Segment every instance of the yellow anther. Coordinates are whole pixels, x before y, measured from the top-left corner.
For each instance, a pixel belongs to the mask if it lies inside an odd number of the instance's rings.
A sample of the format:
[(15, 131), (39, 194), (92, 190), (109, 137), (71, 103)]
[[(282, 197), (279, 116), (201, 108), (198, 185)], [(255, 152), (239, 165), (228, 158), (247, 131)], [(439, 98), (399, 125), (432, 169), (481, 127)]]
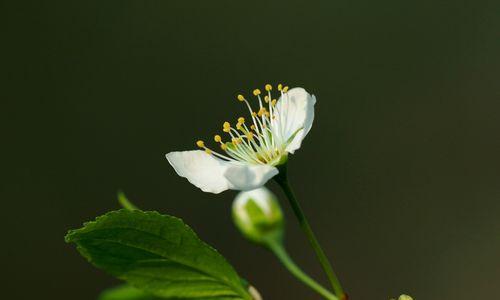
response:
[(253, 133), (249, 132), (248, 133), (247, 131), (246, 136), (248, 140), (253, 140)]
[(272, 86), (270, 84), (266, 84), (265, 87), (266, 91), (271, 91), (272, 90)]
[(226, 122), (223, 123), (223, 128), (230, 128), (231, 127), (230, 123), (226, 121)]
[(253, 91), (253, 95), (256, 96), (260, 95), (261, 93), (260, 89), (256, 89)]
[(205, 152), (208, 154), (212, 154), (212, 151), (209, 149), (205, 149)]
[(251, 130), (255, 130), (256, 126), (255, 128), (255, 125), (252, 125), (250, 126)]
[(269, 118), (270, 117), (270, 113), (267, 111), (266, 110), (265, 115)]
[(252, 116), (255, 117), (257, 116), (257, 113), (253, 112), (252, 111)]
[(242, 123), (237, 123), (236, 126), (237, 131), (238, 130), (242, 130), (243, 126), (242, 128)]
[(223, 130), (223, 132), (229, 133), (231, 128), (229, 127), (224, 127)]
[(243, 117), (239, 117), (238, 119), (238, 123), (244, 123), (245, 122), (245, 118)]
[(240, 101), (244, 101), (245, 99), (243, 95), (239, 94), (237, 97), (238, 100)]
[(278, 100), (274, 99), (271, 101), (272, 106), (275, 106), (277, 101)]
[(214, 137), (214, 141), (217, 142), (221, 142), (222, 139), (220, 135), (215, 135)]
[(269, 97), (267, 94), (264, 98), (264, 100), (267, 104), (268, 103), (270, 98)]
[(288, 91), (289, 87), (287, 86), (286, 85), (283, 89), (283, 92), (286, 93)]
[(258, 116), (261, 116), (266, 113), (266, 110), (263, 106), (258, 112)]
[(221, 144), (221, 146), (220, 146), (222, 150), (225, 150), (223, 151), (227, 150), (227, 148), (226, 144)]
[(199, 139), (196, 143), (197, 146), (201, 148), (205, 147), (204, 141), (200, 140)]
[(278, 90), (281, 91), (283, 87), (282, 84), (278, 84)]

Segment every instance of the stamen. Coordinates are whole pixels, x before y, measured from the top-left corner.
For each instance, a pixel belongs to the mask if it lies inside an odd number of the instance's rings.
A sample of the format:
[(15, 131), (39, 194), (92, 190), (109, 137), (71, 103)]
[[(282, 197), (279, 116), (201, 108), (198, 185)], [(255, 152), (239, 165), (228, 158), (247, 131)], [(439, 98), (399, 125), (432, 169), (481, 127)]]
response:
[(241, 143), (241, 139), (239, 138), (232, 138), (232, 143), (236, 146), (240, 144)]
[(238, 147), (231, 143), (234, 147), (227, 147), (227, 149), (226, 153), (232, 157), (233, 157), (238, 160), (248, 161), (252, 161), (256, 163), (262, 164), (262, 162), (257, 159), (254, 158), (255, 153), (250, 153), (250, 154), (244, 151), (239, 147)]
[[(269, 146), (267, 134), (264, 133), (266, 127), (263, 123), (259, 118), (255, 118), (258, 124), (256, 132), (257, 132), (257, 136), (261, 145), (266, 147), (268, 148)], [(262, 130), (262, 133), (261, 131), (259, 128), (263, 129)]]
[[(228, 157), (213, 151), (205, 146), (205, 145), (204, 141), (200, 140), (199, 139), (196, 143), (197, 146), (203, 149), (204, 149), (205, 152), (210, 155), (214, 155), (219, 157), (225, 160), (232, 161), (236, 161), (235, 159)], [(217, 135), (215, 136), (220, 138), (220, 136)], [(223, 150), (225, 150), (224, 147)], [(221, 147), (222, 149), (222, 146)]]
[[(246, 157), (256, 162), (260, 162), (258, 159), (256, 151), (257, 152), (264, 150), (252, 140), (245, 140), (246, 135), (241, 135), (237, 130), (231, 129), (233, 131), (229, 133), (231, 135), (233, 144), (238, 154)], [(261, 144), (263, 143), (258, 135), (255, 135), (258, 137)], [(253, 148), (248, 141), (250, 141), (255, 148)], [(236, 133), (234, 136), (232, 132)], [(242, 130), (244, 133), (246, 132)]]
[[(236, 161), (236, 159), (221, 154), (206, 147), (205, 148), (205, 152), (210, 155), (213, 155), (228, 161)], [(224, 150), (225, 150), (222, 146), (221, 144), (221, 148)]]
[[(273, 115), (273, 107), (271, 101), (272, 97), (270, 89), (268, 92), (267, 99), (266, 103), (268, 103), (269, 110), (269, 114), (268, 118), (269, 117)], [(272, 120), (270, 118), (269, 123), (272, 124)]]
[(267, 112), (266, 108), (262, 107), (258, 112), (258, 116), (260, 117), (266, 113)]
[[(222, 130), (230, 135), (230, 141), (224, 143), (220, 134), (214, 135), (213, 139), (228, 156), (223, 155), (206, 147), (204, 141), (198, 140), (195, 144), (207, 153), (229, 161), (239, 161), (260, 164), (266, 164), (275, 162), (281, 156), (283, 151), (282, 147), (281, 134), (283, 130), (282, 126), (287, 123), (283, 119), (285, 113), (276, 99), (273, 99), (272, 94), (273, 86), (266, 83), (263, 96), (260, 89), (253, 90), (252, 93), (258, 100), (259, 110), (253, 111), (252, 107), (247, 99), (239, 93), (236, 97), (238, 101), (245, 102), (251, 116), (250, 124), (245, 124), (245, 117), (239, 117), (233, 128), (230, 122), (224, 122), (222, 126)], [(285, 97), (290, 87), (280, 84), (276, 87), (280, 92), (282, 97)], [(266, 103), (263, 107), (263, 101)]]
[(253, 133), (251, 132), (247, 132), (246, 135), (247, 139), (251, 141), (253, 140)]
[[(252, 108), (249, 103), (246, 99), (242, 98), (245, 103), (247, 106), (252, 117), (252, 120), (256, 127), (257, 127), (256, 117), (257, 115), (252, 109)], [(260, 92), (260, 90), (256, 89), (254, 92), (254, 93), (258, 91), (259, 94)], [(258, 133), (258, 130), (257, 131)]]

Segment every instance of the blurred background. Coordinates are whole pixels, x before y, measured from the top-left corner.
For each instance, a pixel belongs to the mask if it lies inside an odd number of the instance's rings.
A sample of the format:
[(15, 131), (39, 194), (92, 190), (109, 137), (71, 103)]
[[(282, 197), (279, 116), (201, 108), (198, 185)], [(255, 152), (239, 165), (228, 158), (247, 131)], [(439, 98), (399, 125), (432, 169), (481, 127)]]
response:
[[(247, 94), (267, 83), (304, 87), (318, 98), (315, 123), (303, 146), (290, 160), (290, 179), (316, 232), (352, 300), (387, 299), (404, 292), (423, 300), (491, 299), (500, 294), (500, 83), (500, 2), (496, 1), (357, 1), (98, 1), (3, 1), (1, 5), (1, 73), (2, 171), (1, 188), (3, 240), (2, 245), (3, 296), (12, 299), (95, 299), (100, 291), (118, 282), (90, 265), (63, 238), (67, 230), (117, 207), (116, 190), (123, 189), (138, 206), (181, 217), (207, 242), (216, 248), (268, 299), (320, 299), (292, 278), (271, 254), (244, 241), (232, 224), (229, 208), (236, 192), (230, 191), (217, 195), (204, 193), (176, 175), (164, 157), (168, 151), (193, 149), (198, 138), (208, 141), (221, 130), (222, 121), (237, 119), (246, 109), (234, 98), (237, 93)], [(287, 214), (287, 247), (296, 261), (321, 282), (326, 281), (286, 202), (282, 202)], [(268, 185), (282, 197), (274, 183)]]

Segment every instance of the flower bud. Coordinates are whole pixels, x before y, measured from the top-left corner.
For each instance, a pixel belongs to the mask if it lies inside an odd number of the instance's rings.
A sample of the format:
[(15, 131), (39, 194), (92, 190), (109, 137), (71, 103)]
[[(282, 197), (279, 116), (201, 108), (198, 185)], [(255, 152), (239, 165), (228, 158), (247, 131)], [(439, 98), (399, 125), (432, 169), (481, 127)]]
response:
[(259, 244), (264, 244), (270, 240), (281, 240), (284, 228), (284, 221), (283, 214), (275, 195), (265, 187), (261, 187), (250, 191), (240, 192), (236, 197), (233, 203), (232, 209), (233, 219), (236, 226), (245, 237)]
[[(413, 300), (413, 298), (407, 295), (403, 294), (399, 296), (398, 300)], [(394, 299), (389, 299), (392, 300), (396, 300)]]

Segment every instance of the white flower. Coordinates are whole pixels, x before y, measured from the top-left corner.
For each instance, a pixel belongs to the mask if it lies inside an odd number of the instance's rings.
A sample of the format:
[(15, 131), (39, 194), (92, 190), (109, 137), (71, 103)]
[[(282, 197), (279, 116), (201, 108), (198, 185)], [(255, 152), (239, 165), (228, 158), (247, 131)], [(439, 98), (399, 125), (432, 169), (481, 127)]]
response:
[(223, 131), (229, 135), (230, 140), (225, 143), (220, 135), (215, 135), (214, 139), (223, 152), (219, 153), (206, 146), (200, 139), (196, 144), (205, 151), (198, 150), (167, 153), (166, 157), (179, 176), (187, 178), (190, 182), (205, 192), (218, 193), (229, 189), (238, 190), (252, 190), (264, 185), (271, 178), (279, 173), (277, 166), (285, 162), (288, 154), (300, 148), (301, 143), (311, 128), (314, 117), (315, 96), (310, 94), (302, 88), (289, 89), (278, 84), (280, 95), (278, 100), (272, 98), (272, 86), (268, 84), (264, 87), (267, 93), (263, 98), (259, 89), (252, 91), (260, 110), (254, 111), (249, 101), (242, 94), (236, 97), (248, 107), (250, 114), (248, 125), (243, 117), (239, 117), (234, 127), (228, 122), (223, 123)]

